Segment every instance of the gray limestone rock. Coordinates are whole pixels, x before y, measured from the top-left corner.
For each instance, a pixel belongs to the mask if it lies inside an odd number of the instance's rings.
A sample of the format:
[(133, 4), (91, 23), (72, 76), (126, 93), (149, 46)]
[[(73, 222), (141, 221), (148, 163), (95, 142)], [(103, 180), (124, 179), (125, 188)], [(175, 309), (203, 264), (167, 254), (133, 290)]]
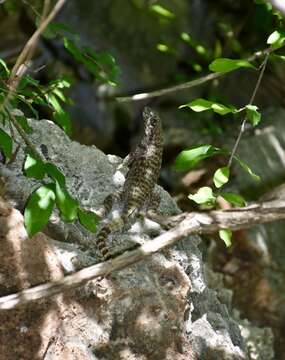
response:
[[(66, 330), (59, 333), (57, 342), (52, 343), (46, 353), (46, 359), (54, 359), (58, 344), (80, 348), (86, 358), (103, 359), (218, 359), (249, 359), (237, 323), (233, 319), (226, 305), (219, 300), (217, 292), (209, 288), (205, 279), (201, 254), (198, 248), (200, 240), (197, 236), (185, 239), (174, 248), (166, 250), (128, 268), (113, 274), (98, 285), (98, 281), (92, 281), (76, 291), (73, 300), (89, 306), (84, 315), (80, 311), (76, 318), (84, 327), (84, 332), (80, 326), (73, 328), (72, 337), (68, 331), (69, 322), (65, 323)], [(48, 158), (62, 170), (66, 177), (68, 191), (86, 208), (95, 209), (99, 207), (106, 195), (122, 185), (124, 178), (124, 173), (116, 170), (121, 160), (114, 156), (107, 156), (95, 147), (87, 147), (71, 141), (55, 124), (45, 120), (39, 121), (29, 120), (34, 132), (29, 137), (39, 151), (42, 144), (48, 148)], [(51, 242), (57, 259), (68, 272), (70, 268), (70, 254), (74, 242), (77, 264), (89, 265), (92, 257), (98, 262), (94, 249), (94, 235), (90, 234), (78, 224), (64, 224), (55, 210), (49, 226), (49, 236), (61, 242), (69, 242), (68, 246), (58, 246), (56, 241)], [(0, 164), (0, 174), (6, 184), (6, 197), (13, 201), (15, 206), (22, 210), (30, 193), (39, 186), (39, 182), (25, 177), (22, 172), (24, 153), (21, 148), (15, 161), (9, 165)], [(143, 242), (158, 234), (162, 230), (157, 226), (138, 220), (127, 233), (113, 236), (113, 247), (119, 247), (134, 242)], [(162, 199), (160, 211), (171, 215), (179, 211), (169, 194), (159, 187)]]

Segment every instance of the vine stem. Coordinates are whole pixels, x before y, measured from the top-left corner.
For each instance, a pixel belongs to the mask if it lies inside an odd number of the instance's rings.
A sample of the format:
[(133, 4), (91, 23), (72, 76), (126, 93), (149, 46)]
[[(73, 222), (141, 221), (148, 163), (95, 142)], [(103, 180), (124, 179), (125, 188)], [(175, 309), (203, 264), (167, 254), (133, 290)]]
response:
[[(247, 121), (247, 115), (245, 115), (242, 121), (239, 133), (230, 156), (227, 167), (230, 168), (231, 166), (236, 153), (243, 134), (245, 130), (245, 126)], [(270, 53), (268, 51), (263, 62), (261, 66), (259, 76), (249, 102), (249, 105), (252, 105), (255, 99), (256, 95), (261, 83), (266, 67)]]

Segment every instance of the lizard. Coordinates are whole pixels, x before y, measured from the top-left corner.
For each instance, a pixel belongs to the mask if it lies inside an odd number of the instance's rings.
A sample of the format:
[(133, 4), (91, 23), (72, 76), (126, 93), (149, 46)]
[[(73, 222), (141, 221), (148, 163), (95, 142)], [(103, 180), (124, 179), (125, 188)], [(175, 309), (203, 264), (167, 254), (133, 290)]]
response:
[(123, 161), (122, 165), (129, 167), (122, 190), (109, 195), (105, 199), (103, 203), (104, 212), (104, 216), (107, 216), (116, 200), (120, 204), (121, 212), (118, 218), (113, 220), (107, 220), (98, 232), (96, 239), (96, 244), (98, 249), (105, 261), (112, 257), (106, 244), (107, 237), (113, 233), (121, 230), (128, 225), (128, 223), (136, 217), (139, 212), (143, 209), (147, 210), (151, 207), (153, 209), (158, 206), (160, 200), (158, 194), (153, 191), (160, 173), (163, 147), (163, 138), (160, 118), (158, 114), (147, 106), (143, 109), (144, 129), (144, 134), (140, 142), (133, 152), (130, 153)]

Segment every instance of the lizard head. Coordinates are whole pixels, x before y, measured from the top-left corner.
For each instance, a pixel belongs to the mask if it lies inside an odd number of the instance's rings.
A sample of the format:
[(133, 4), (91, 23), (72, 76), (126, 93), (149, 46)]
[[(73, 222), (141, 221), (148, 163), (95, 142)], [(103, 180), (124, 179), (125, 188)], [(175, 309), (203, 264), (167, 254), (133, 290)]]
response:
[(150, 139), (154, 136), (159, 132), (162, 130), (160, 130), (161, 124), (160, 119), (157, 113), (150, 108), (149, 107), (145, 107), (143, 111), (143, 117), (144, 121), (145, 133), (146, 137)]

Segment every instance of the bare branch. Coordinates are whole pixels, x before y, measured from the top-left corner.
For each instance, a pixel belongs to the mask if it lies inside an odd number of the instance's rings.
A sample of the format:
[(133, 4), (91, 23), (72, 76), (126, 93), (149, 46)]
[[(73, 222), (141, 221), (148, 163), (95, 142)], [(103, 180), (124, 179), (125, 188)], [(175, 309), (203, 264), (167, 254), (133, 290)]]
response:
[[(117, 96), (116, 99), (119, 102), (127, 102), (145, 100), (156, 97), (158, 97), (169, 94), (175, 92), (187, 89), (201, 85), (205, 83), (219, 78), (225, 75), (225, 73), (211, 73), (196, 79), (176, 85), (149, 92), (138, 93), (133, 95), (127, 96)], [(266, 55), (271, 53), (273, 51), (270, 47), (261, 51), (255, 53), (246, 60), (253, 61)]]
[(280, 199), (271, 201), (256, 203), (248, 207), (219, 211), (186, 213), (167, 219), (177, 225), (172, 229), (144, 244), (139, 248), (135, 250), (126, 252), (114, 259), (85, 268), (58, 281), (48, 283), (41, 285), (6, 296), (0, 298), (0, 309), (5, 310), (37, 300), (42, 299), (79, 286), (95, 278), (108, 275), (113, 272), (124, 268), (138, 262), (151, 255), (181, 240), (187, 236), (195, 234), (214, 233), (221, 229), (227, 229), (236, 230), (251, 227), (255, 225), (270, 222), (281, 219), (285, 219), (285, 199)]
[[(8, 85), (9, 91), (1, 105), (1, 109), (5, 108), (5, 107), (9, 102), (12, 95), (15, 91), (17, 87), (19, 82), (27, 70), (29, 60), (31, 60), (38, 41), (41, 35), (45, 30), (49, 23), (52, 21), (64, 4), (66, 0), (59, 0), (55, 6), (50, 12), (46, 19), (42, 19), (42, 20), (39, 26), (25, 45), (23, 49), (18, 57), (16, 62), (12, 70), (8, 81)], [(49, 5), (49, 0), (44, 3), (43, 15), (46, 12)]]
[[(45, 30), (49, 23), (52, 21), (64, 4), (66, 0), (59, 0), (55, 6), (46, 18), (42, 20), (38, 28), (31, 37), (25, 45), (14, 66), (11, 72), (11, 78), (18, 75), (17, 74), (21, 65), (25, 63), (26, 61), (30, 60), (33, 54), (33, 50), (41, 35)], [(45, 12), (46, 10), (46, 4), (45, 2), (44, 11)]]

